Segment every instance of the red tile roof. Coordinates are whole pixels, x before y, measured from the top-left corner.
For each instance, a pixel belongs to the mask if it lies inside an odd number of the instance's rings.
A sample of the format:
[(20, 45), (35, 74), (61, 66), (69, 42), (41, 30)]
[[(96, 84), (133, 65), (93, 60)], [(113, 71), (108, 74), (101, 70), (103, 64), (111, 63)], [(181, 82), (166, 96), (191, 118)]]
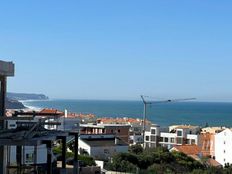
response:
[(46, 108), (42, 110), (41, 109), (40, 113), (47, 114), (57, 114), (62, 115), (65, 113), (56, 109), (50, 109)]
[(201, 151), (201, 150), (199, 146), (195, 145), (177, 145), (172, 148), (174, 148), (173, 150), (184, 153), (184, 154), (189, 155), (197, 155), (202, 152)]
[[(108, 124), (114, 124), (112, 123), (117, 124), (140, 124), (144, 121), (142, 119), (130, 118), (125, 117), (123, 118), (110, 118), (104, 117), (106, 118), (101, 118), (97, 119), (98, 124), (99, 123)], [(151, 122), (147, 120), (146, 119), (146, 124), (151, 124)]]
[(211, 158), (209, 158), (206, 162), (208, 165), (216, 167), (221, 167), (222, 165), (218, 162), (215, 160)]

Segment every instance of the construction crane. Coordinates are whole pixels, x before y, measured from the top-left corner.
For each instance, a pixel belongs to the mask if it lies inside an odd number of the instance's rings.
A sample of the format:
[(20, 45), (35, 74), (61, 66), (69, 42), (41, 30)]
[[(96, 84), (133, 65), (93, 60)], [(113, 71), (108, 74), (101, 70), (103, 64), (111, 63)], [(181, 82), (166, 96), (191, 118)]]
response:
[(145, 97), (149, 97), (147, 96), (141, 95), (141, 98), (143, 102), (144, 106), (143, 121), (143, 148), (145, 148), (145, 130), (146, 124), (145, 124), (147, 117), (147, 105), (158, 104), (164, 103), (177, 102), (191, 100), (195, 100), (195, 98), (191, 98), (179, 99), (168, 100), (158, 101), (147, 101), (146, 102)]

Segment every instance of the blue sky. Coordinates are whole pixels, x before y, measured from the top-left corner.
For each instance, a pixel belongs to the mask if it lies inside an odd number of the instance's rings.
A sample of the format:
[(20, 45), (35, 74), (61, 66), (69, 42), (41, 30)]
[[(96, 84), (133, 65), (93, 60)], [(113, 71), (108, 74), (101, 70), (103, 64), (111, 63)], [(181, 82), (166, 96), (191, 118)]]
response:
[(177, 1), (169, 0), (111, 0), (84, 0), (80, 1), (72, 0), (66, 1), (60, 0), (42, 0), (38, 1), (24, 0), (0, 1), (0, 59), (14, 61), (16, 65), (16, 76), (9, 79), (8, 90), (16, 92), (28, 92), (43, 93), (53, 98), (90, 99), (139, 99), (139, 94), (144, 94), (157, 97), (157, 99), (172, 98), (195, 97), (199, 100), (218, 101), (232, 101), (232, 82), (231, 78), (232, 72), (232, 33), (232, 20), (231, 1), (205, 0), (182, 0)]

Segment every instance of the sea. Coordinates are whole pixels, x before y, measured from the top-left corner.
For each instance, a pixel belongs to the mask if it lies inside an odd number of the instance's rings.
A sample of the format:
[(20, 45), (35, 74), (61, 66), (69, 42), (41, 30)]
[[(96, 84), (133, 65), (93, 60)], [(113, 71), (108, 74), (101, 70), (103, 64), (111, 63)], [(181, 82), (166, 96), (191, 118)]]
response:
[[(203, 126), (207, 125), (212, 126), (223, 126), (232, 127), (232, 103), (228, 102), (177, 102), (175, 103), (164, 103), (149, 105), (147, 108), (147, 119), (154, 123), (162, 126), (166, 126), (174, 124), (187, 124)], [(32, 109), (51, 108), (59, 109), (64, 111), (66, 109), (70, 112), (80, 113), (87, 114), (94, 114), (98, 117), (122, 117), (143, 118), (143, 105), (142, 101), (121, 101), (99, 100), (76, 100), (54, 99), (56, 100), (27, 101), (23, 101), (24, 105)]]

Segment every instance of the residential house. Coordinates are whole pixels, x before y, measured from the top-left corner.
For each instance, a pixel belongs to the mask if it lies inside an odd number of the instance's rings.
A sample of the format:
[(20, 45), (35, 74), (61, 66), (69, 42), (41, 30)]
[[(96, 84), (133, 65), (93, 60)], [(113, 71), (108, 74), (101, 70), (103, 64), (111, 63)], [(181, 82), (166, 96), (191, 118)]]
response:
[(125, 142), (128, 143), (129, 141), (129, 130), (131, 126), (130, 125), (122, 124), (80, 124), (80, 134), (83, 135), (89, 134), (96, 135), (100, 134), (101, 135), (114, 135), (114, 136), (119, 138)]
[(127, 152), (128, 150), (128, 143), (127, 143), (119, 138), (118, 138), (113, 135), (100, 134), (98, 135), (89, 135), (85, 134), (87, 135), (80, 135), (79, 140), (79, 152), (80, 154), (84, 154), (86, 153), (96, 159), (101, 160), (109, 160), (114, 154), (122, 152)]

